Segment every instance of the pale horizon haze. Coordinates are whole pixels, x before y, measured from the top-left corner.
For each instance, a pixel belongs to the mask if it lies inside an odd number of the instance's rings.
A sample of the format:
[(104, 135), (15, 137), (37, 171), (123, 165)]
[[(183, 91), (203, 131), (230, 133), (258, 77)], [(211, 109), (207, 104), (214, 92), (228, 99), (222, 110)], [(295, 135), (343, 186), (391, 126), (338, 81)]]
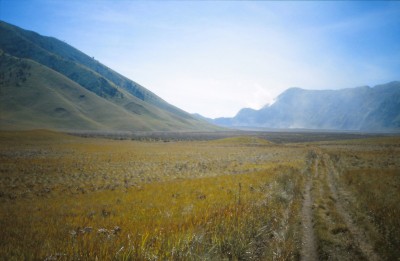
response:
[(51, 36), (62, 40), (153, 92), (168, 102), (190, 113), (198, 113), (209, 118), (232, 117), (241, 109), (246, 107), (258, 109), (273, 101), (281, 93), (292, 86), (307, 89), (340, 89), (367, 85), (372, 86), (400, 79), (400, 2), (396, 1), (309, 1), (127, 1), (103, 1), (0, 0), (0, 20), (46, 36)]

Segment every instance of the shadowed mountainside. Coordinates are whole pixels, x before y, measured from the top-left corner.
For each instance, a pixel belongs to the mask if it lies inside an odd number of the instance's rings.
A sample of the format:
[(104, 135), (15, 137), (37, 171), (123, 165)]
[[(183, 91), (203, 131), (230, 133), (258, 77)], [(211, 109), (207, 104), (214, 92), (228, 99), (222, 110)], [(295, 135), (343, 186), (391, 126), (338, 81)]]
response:
[(80, 51), (57, 39), (40, 35), (0, 21), (0, 40), (1, 108), (0, 123), (2, 128), (43, 128), (66, 129), (115, 130), (160, 130), (164, 131), (177, 130), (213, 130), (218, 128), (196, 118), (166, 102), (150, 91), (103, 65)]

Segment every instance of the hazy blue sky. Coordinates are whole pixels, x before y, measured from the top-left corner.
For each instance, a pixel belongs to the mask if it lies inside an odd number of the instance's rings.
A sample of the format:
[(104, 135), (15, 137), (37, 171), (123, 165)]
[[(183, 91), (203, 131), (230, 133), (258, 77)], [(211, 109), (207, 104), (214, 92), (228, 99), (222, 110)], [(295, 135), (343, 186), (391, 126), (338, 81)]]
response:
[(334, 89), (378, 84), (400, 79), (400, 2), (340, 1), (335, 2), (243, 1), (205, 1), (121, 1), (0, 0), (0, 19), (24, 28), (63, 40), (152, 91), (167, 101), (191, 113), (196, 112), (208, 117), (233, 116), (243, 107), (259, 108), (270, 102), (285, 89), (296, 86), (308, 89)]

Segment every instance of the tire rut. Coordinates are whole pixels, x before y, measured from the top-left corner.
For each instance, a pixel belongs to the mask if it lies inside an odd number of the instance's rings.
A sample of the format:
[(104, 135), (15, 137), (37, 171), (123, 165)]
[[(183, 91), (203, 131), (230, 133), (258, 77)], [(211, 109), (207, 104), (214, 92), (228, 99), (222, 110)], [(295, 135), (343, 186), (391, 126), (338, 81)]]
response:
[(365, 232), (357, 226), (353, 220), (350, 215), (345, 209), (343, 205), (342, 200), (336, 187), (333, 175), (337, 174), (335, 167), (327, 154), (323, 154), (319, 157), (325, 161), (326, 166), (327, 170), (327, 180), (331, 195), (334, 200), (334, 205), (337, 211), (343, 220), (351, 234), (354, 242), (361, 252), (366, 259), (370, 261), (377, 261), (382, 260), (378, 254), (374, 250), (372, 245), (367, 238)]
[[(302, 241), (301, 256), (301, 260), (306, 261), (311, 261), (318, 260), (317, 247), (314, 231), (313, 224), (313, 215), (312, 210), (313, 202), (311, 194), (313, 174), (311, 168), (309, 168), (310, 173), (307, 182), (305, 186), (303, 206), (301, 211), (302, 217)], [(314, 160), (315, 165), (314, 170), (317, 171), (317, 164), (318, 164), (317, 160)], [(313, 163), (311, 161), (310, 165)]]

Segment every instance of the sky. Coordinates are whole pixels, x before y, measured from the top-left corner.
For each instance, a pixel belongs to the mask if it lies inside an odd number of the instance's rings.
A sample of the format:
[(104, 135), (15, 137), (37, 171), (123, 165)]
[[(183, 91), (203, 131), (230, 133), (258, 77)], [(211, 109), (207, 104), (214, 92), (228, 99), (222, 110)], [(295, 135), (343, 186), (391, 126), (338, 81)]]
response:
[(198, 113), (207, 117), (232, 117), (242, 108), (259, 109), (268, 104), (272, 104), (278, 95), (290, 87), (300, 87), (306, 89), (340, 89), (367, 85), (372, 86), (400, 79), (400, 1), (296, 1), (163, 1), (93, 0), (89, 1), (71, 0), (0, 0), (0, 20), (34, 31), (47, 36), (52, 36), (64, 41), (153, 92), (168, 102), (190, 113)]

